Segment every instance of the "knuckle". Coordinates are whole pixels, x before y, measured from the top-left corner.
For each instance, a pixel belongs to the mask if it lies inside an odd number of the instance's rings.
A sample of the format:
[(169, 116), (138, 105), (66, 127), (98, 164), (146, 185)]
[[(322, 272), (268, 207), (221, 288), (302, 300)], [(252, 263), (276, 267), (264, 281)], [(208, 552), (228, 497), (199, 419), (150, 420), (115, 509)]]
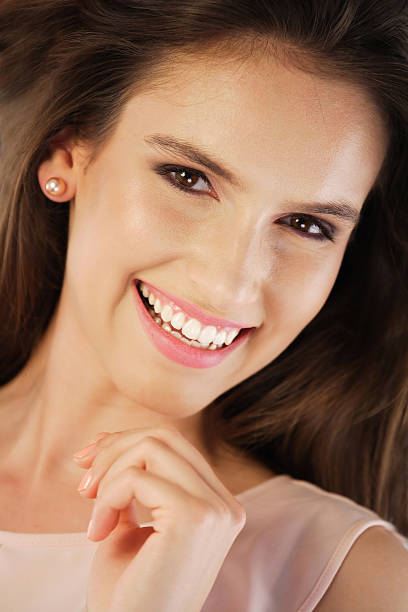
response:
[(246, 512), (243, 506), (238, 500), (234, 500), (234, 503), (232, 509), (232, 523), (237, 529), (241, 530), (245, 526), (247, 517)]
[(218, 507), (218, 514), (220, 521), (224, 523), (229, 528), (238, 529), (242, 529), (246, 521), (246, 514), (244, 509), (238, 501), (238, 505), (234, 503), (230, 504), (221, 501)]
[(227, 504), (220, 502), (211, 504), (203, 500), (197, 500), (190, 508), (193, 521), (197, 527), (207, 529), (218, 529), (222, 528), (223, 532), (229, 531), (227, 530), (238, 531), (244, 526), (245, 522), (244, 516), (240, 512), (240, 514), (232, 512), (231, 508)]
[(139, 441), (138, 445), (140, 450), (145, 451), (147, 451), (153, 448), (158, 448), (156, 447), (162, 443), (156, 438), (151, 435), (146, 435), (143, 439)]
[(134, 485), (135, 479), (140, 475), (140, 470), (135, 466), (128, 466), (119, 473), (113, 474), (107, 473), (101, 480), (98, 488), (97, 497), (100, 498), (104, 493), (108, 495), (113, 490), (117, 487), (130, 487)]
[(140, 468), (137, 467), (133, 465), (131, 465), (126, 468), (122, 471), (121, 478), (125, 485), (126, 484), (133, 484), (135, 480), (135, 479), (139, 477), (141, 472)]
[(196, 499), (190, 507), (193, 517), (194, 523), (206, 527), (218, 527), (222, 524), (225, 528), (236, 527), (236, 518), (233, 514), (230, 507), (226, 503), (221, 500), (212, 501), (211, 503), (201, 499)]
[(221, 501), (217, 504), (216, 511), (216, 513), (220, 520), (227, 523), (231, 522), (231, 510), (227, 504)]
[(243, 528), (246, 522), (246, 513), (244, 507), (239, 502), (234, 500), (230, 503), (221, 499), (214, 507), (214, 512), (218, 523), (224, 524), (226, 529), (238, 530), (238, 533)]
[(195, 498), (189, 506), (190, 512), (193, 518), (195, 524), (200, 525), (206, 525), (215, 521), (217, 517), (217, 512), (215, 508), (203, 499)]

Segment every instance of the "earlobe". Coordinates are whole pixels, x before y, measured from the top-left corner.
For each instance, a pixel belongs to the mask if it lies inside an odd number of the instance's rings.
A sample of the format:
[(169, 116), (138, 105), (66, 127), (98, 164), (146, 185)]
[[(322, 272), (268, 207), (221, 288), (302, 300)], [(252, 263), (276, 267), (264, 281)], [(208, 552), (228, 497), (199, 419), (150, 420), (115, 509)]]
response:
[(65, 181), (61, 178), (56, 177), (52, 177), (46, 182), (45, 187), (45, 189), (49, 195), (62, 195), (66, 190), (66, 185)]
[(73, 178), (70, 182), (61, 176), (62, 171), (59, 176), (50, 169), (47, 174), (41, 167), (38, 172), (38, 178), (41, 189), (46, 197), (54, 201), (61, 202), (66, 202), (72, 200), (75, 196), (76, 191)]
[(65, 202), (71, 200), (75, 197), (75, 174), (72, 161), (71, 149), (67, 144), (60, 141), (57, 143), (53, 140), (49, 157), (40, 164), (37, 174), (39, 183), (42, 191), (49, 199), (60, 202)]

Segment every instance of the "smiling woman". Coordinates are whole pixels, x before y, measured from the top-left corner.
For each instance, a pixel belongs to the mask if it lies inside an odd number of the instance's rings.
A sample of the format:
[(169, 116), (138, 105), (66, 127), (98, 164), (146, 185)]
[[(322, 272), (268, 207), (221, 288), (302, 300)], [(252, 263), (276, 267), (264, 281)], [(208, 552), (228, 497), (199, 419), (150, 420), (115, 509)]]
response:
[(117, 0), (3, 0), (0, 5), (0, 480), (0, 582), (3, 609), (84, 612), (278, 612), (406, 610), (408, 599), (408, 450), (407, 165), (408, 5), (406, 1), (314, 0), (306, 3), (272, 0)]

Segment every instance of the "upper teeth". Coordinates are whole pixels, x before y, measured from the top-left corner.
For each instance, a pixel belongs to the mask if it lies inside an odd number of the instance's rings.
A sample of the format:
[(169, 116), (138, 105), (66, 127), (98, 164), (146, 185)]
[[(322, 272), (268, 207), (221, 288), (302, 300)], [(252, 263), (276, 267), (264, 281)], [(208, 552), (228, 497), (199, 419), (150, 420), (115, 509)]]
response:
[(172, 327), (180, 331), (188, 338), (192, 340), (196, 340), (206, 347), (211, 343), (218, 346), (231, 344), (238, 334), (240, 329), (229, 327), (222, 328), (211, 325), (206, 325), (194, 318), (191, 318), (187, 315), (175, 304), (162, 304), (159, 298), (154, 295), (146, 286), (144, 283), (139, 286), (144, 297), (148, 299), (150, 305), (153, 306), (154, 310), (161, 318), (166, 323), (171, 322)]

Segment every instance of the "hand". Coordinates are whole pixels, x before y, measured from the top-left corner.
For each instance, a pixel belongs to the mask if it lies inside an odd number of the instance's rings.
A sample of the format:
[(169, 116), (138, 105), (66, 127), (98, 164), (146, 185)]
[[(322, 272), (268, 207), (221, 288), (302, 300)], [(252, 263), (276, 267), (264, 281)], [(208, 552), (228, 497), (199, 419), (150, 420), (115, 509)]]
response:
[[(105, 435), (95, 443), (87, 456), (78, 461), (82, 467), (91, 468), (91, 481), (82, 495), (95, 499), (88, 538), (100, 542), (92, 564), (87, 594), (87, 612), (200, 612), (231, 546), (246, 522), (245, 510), (220, 481), (201, 453), (176, 430), (171, 428), (128, 430)], [(149, 508), (151, 515), (151, 526), (141, 528), (135, 521), (134, 508)]]

